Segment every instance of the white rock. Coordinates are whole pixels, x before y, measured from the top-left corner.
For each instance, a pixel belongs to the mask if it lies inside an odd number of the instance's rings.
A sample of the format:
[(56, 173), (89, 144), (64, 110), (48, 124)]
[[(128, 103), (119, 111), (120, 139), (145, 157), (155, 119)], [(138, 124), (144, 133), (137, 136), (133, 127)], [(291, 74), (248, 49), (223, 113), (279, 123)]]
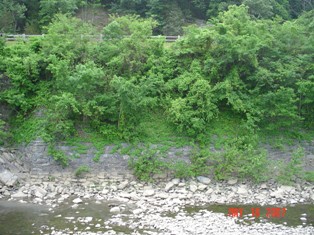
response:
[(178, 185), (180, 183), (180, 179), (176, 178), (172, 179), (171, 181), (174, 185)]
[(230, 185), (233, 185), (237, 183), (237, 179), (236, 178), (233, 178), (229, 179), (227, 183)]
[(172, 182), (168, 182), (170, 183), (167, 183), (165, 187), (165, 191), (167, 192), (176, 185)]
[(43, 198), (47, 193), (48, 192), (44, 189), (38, 186), (32, 186), (31, 189), (31, 195), (32, 195), (39, 198)]
[(118, 185), (118, 189), (122, 190), (126, 188), (128, 185), (129, 184), (128, 181), (125, 181), (123, 182)]
[(135, 209), (134, 211), (133, 209), (133, 214), (137, 215), (142, 213), (144, 211), (141, 209)]
[(210, 184), (211, 181), (212, 180), (207, 177), (202, 176), (198, 176), (197, 179), (200, 183), (207, 185)]
[(246, 186), (240, 186), (237, 191), (238, 193), (239, 194), (244, 195), (248, 194), (248, 190), (247, 190)]
[(153, 196), (155, 193), (156, 192), (152, 189), (148, 189), (143, 192), (143, 196)]
[(16, 175), (7, 170), (4, 170), (4, 171), (0, 173), (0, 183), (4, 183), (3, 184), (8, 186), (12, 186), (17, 182), (18, 178)]
[(84, 222), (87, 223), (91, 222), (93, 219), (93, 217), (85, 217)]
[(17, 192), (16, 193), (11, 195), (12, 198), (26, 198), (28, 195), (22, 192), (19, 191)]
[(155, 196), (158, 198), (162, 199), (166, 199), (170, 196), (166, 193), (160, 193)]
[(76, 204), (82, 203), (83, 201), (79, 198), (77, 198), (72, 201), (72, 202)]
[(194, 193), (195, 192), (196, 192), (198, 188), (197, 187), (195, 184), (191, 184), (189, 187), (190, 191)]
[(117, 206), (110, 209), (111, 214), (112, 213), (120, 213), (120, 208)]
[(206, 191), (206, 194), (210, 194), (214, 191), (212, 190), (214, 189), (210, 188)]
[(203, 191), (207, 188), (207, 185), (203, 184), (199, 184), (198, 189), (198, 190)]

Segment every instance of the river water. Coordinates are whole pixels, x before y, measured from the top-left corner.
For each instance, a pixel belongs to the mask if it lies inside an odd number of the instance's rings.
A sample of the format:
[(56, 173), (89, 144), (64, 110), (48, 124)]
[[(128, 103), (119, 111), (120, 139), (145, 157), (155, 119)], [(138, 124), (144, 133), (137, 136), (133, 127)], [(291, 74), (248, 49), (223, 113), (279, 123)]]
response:
[[(59, 207), (52, 209), (47, 206), (7, 201), (0, 201), (0, 235), (17, 235), (40, 234), (40, 230), (45, 231), (48, 235), (50, 230), (81, 231), (86, 231), (86, 227), (90, 231), (94, 232), (112, 230), (126, 234), (130, 234), (132, 230), (125, 226), (118, 226), (110, 228), (106, 228), (104, 224), (112, 215), (110, 211), (111, 202), (104, 202), (100, 204), (90, 200), (85, 202), (77, 208), (72, 208), (73, 203), (67, 202), (63, 203)], [(243, 208), (243, 216), (239, 219), (239, 223), (250, 223), (253, 217), (245, 216), (251, 213), (251, 208), (260, 208), (260, 218), (255, 220), (258, 224), (264, 220), (275, 223), (284, 224), (287, 226), (296, 226), (300, 225), (307, 226), (314, 225), (314, 205), (302, 205), (288, 206), (284, 218), (266, 218), (267, 208), (275, 206), (241, 205), (208, 205), (200, 207), (185, 207), (184, 211), (192, 214), (205, 209), (217, 213), (222, 213), (227, 215), (230, 208)], [(92, 225), (101, 225), (98, 229), (97, 226), (90, 226), (90, 223), (78, 223), (77, 220), (92, 217)], [(127, 220), (127, 215), (134, 209), (134, 205), (127, 205), (126, 210), (122, 213), (126, 215), (125, 219)], [(175, 217), (174, 213), (165, 213), (164, 216)], [(305, 217), (306, 221), (299, 220), (301, 217)]]

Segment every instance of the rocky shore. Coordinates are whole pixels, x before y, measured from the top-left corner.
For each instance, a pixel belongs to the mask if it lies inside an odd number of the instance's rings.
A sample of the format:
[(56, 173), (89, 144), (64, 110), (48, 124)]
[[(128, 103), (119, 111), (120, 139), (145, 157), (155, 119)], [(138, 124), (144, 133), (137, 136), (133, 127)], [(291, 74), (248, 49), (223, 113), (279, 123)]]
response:
[[(127, 167), (128, 156), (111, 153), (112, 146), (107, 146), (98, 164), (92, 160), (93, 154), (89, 153), (71, 162), (69, 167), (64, 169), (58, 165), (47, 153), (47, 146), (41, 141), (37, 141), (18, 151), (11, 151), (0, 149), (0, 201), (7, 201), (21, 203), (41, 205), (48, 207), (50, 215), (55, 219), (60, 219), (66, 226), (62, 228), (52, 225), (42, 224), (34, 230), (31, 234), (53, 234), (57, 235), (74, 234), (80, 235), (109, 234), (176, 234), (180, 235), (193, 234), (314, 234), (312, 216), (308, 214), (302, 214), (298, 219), (300, 226), (294, 227), (283, 224), (275, 224), (265, 218), (255, 221), (251, 214), (238, 218), (226, 216), (228, 209), (222, 213), (218, 213), (207, 210), (201, 210), (190, 213), (184, 208), (206, 205), (222, 204), (227, 205), (253, 205), (280, 207), (291, 206), (303, 204), (314, 205), (314, 183), (299, 181), (293, 186), (284, 186), (271, 181), (257, 185), (249, 182), (232, 179), (223, 182), (202, 176), (187, 180), (172, 178), (165, 174), (155, 175), (151, 184), (137, 181)], [(75, 169), (82, 165), (88, 165), (91, 173), (83, 174), (81, 178), (75, 177)], [(88, 212), (88, 208), (92, 203), (98, 205), (104, 217), (98, 217)], [(187, 154), (182, 157), (188, 159), (187, 149), (179, 149), (169, 151), (169, 157), (175, 159), (177, 151), (182, 151)], [(308, 148), (307, 159), (310, 165), (314, 155), (312, 149)], [(58, 212), (63, 208), (68, 208), (73, 215), (67, 216)], [(64, 147), (69, 155), (73, 154), (68, 147)], [(83, 207), (87, 210), (87, 214), (81, 215)]]
[[(15, 201), (47, 205), (52, 212), (65, 203), (70, 203), (72, 209), (80, 208), (87, 201), (92, 201), (96, 203), (111, 202), (109, 212), (112, 216), (107, 221), (94, 221), (94, 217), (76, 218), (63, 218), (86, 227), (83, 231), (74, 231), (46, 228), (41, 231), (42, 234), (126, 234), (117, 232), (112, 227), (121, 226), (131, 229), (127, 234), (235, 234), (314, 234), (314, 228), (310, 226), (291, 227), (273, 224), (268, 222), (245, 224), (243, 219), (224, 216), (226, 215), (203, 210), (193, 214), (189, 214), (182, 209), (186, 206), (197, 206), (217, 203), (222, 204), (250, 204), (282, 206), (304, 203), (313, 204), (314, 200), (314, 185), (302, 181), (294, 186), (282, 186), (272, 182), (255, 185), (245, 182), (240, 182), (236, 179), (231, 179), (225, 182), (215, 182), (208, 178), (202, 176), (189, 180), (176, 179), (168, 180), (162, 176), (153, 183), (142, 183), (135, 180), (132, 175), (118, 176), (114, 177), (103, 173), (87, 175), (83, 178), (76, 178), (69, 174), (59, 174), (51, 175), (30, 175), (23, 184), (14, 187), (0, 186), (0, 198)], [(98, 232), (88, 232), (92, 228), (99, 230)], [(164, 216), (165, 213), (172, 213), (174, 216)], [(307, 220), (305, 214), (301, 220)], [(252, 217), (247, 219), (252, 222)]]

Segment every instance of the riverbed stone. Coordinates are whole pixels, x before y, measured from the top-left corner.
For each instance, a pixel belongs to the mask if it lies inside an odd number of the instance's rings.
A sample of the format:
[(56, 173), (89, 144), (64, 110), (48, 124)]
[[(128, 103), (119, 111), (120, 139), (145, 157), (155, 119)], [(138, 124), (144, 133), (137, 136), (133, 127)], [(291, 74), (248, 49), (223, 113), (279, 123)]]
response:
[(138, 209), (133, 210), (133, 214), (136, 215), (138, 215), (142, 213), (143, 211), (143, 210), (138, 208)]
[(192, 183), (189, 187), (190, 191), (194, 193), (195, 192), (196, 192), (198, 188), (197, 185), (193, 184)]
[(75, 198), (72, 202), (76, 204), (79, 204), (83, 202), (80, 198)]
[(180, 179), (176, 178), (172, 179), (171, 181), (174, 185), (178, 185), (180, 183)]
[(110, 209), (111, 214), (112, 213), (120, 213), (121, 209), (120, 211), (120, 207), (117, 206)]
[(236, 178), (232, 178), (228, 180), (227, 183), (227, 184), (231, 185), (235, 185), (238, 181)]
[(200, 183), (207, 185), (210, 184), (211, 181), (212, 180), (207, 177), (202, 176), (198, 176), (197, 179)]
[(32, 186), (31, 189), (31, 195), (32, 195), (39, 198), (43, 198), (47, 193), (48, 192), (44, 189), (38, 186)]
[(247, 187), (244, 185), (242, 185), (238, 187), (237, 193), (243, 195), (247, 195), (248, 193)]
[(118, 189), (121, 190), (125, 189), (128, 185), (130, 183), (127, 181), (125, 181), (123, 182), (118, 185)]
[(198, 186), (198, 190), (203, 191), (207, 188), (207, 185), (203, 184), (199, 184)]
[(21, 191), (19, 191), (11, 195), (12, 198), (16, 199), (25, 198), (29, 196)]
[(165, 191), (167, 192), (175, 186), (175, 185), (172, 181), (168, 183), (167, 183), (165, 187)]
[(147, 197), (152, 196), (155, 194), (155, 190), (153, 189), (146, 189), (145, 191), (144, 189), (143, 196)]

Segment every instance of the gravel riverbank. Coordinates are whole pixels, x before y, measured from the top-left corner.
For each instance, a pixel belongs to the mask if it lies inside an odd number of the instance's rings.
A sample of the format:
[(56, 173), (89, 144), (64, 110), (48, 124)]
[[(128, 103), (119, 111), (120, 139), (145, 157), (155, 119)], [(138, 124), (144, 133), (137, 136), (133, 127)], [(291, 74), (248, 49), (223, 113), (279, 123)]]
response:
[[(252, 218), (247, 218), (250, 223), (246, 223), (240, 218), (227, 217), (226, 214), (203, 210), (193, 213), (184, 212), (184, 206), (197, 206), (217, 203), (222, 204), (245, 204), (272, 205), (276, 207), (281, 207), (303, 203), (314, 204), (314, 185), (309, 183), (301, 182), (293, 186), (282, 186), (272, 182), (255, 185), (246, 182), (238, 182), (235, 178), (225, 182), (214, 182), (206, 177), (198, 177), (188, 181), (177, 179), (168, 180), (160, 179), (153, 183), (141, 183), (133, 179), (131, 175), (116, 177), (108, 176), (103, 173), (95, 175), (91, 174), (79, 179), (69, 175), (62, 174), (48, 175), (32, 175), (25, 179), (24, 183), (16, 187), (0, 186), (0, 197), (6, 200), (48, 205), (52, 213), (66, 202), (74, 210), (85, 205), (86, 201), (92, 201), (100, 205), (104, 202), (111, 202), (109, 212), (110, 217), (105, 220), (97, 220), (91, 216), (82, 217), (64, 218), (71, 224), (78, 225), (74, 230), (43, 227), (39, 233), (44, 234), (181, 234), (298, 234), (314, 234), (314, 228), (308, 223), (304, 226), (291, 227), (280, 224), (274, 224), (266, 221), (258, 223), (252, 222)], [(128, 231), (120, 231), (114, 227), (126, 227)], [(299, 219), (307, 222), (307, 214)], [(167, 216), (170, 212), (171, 216)]]

